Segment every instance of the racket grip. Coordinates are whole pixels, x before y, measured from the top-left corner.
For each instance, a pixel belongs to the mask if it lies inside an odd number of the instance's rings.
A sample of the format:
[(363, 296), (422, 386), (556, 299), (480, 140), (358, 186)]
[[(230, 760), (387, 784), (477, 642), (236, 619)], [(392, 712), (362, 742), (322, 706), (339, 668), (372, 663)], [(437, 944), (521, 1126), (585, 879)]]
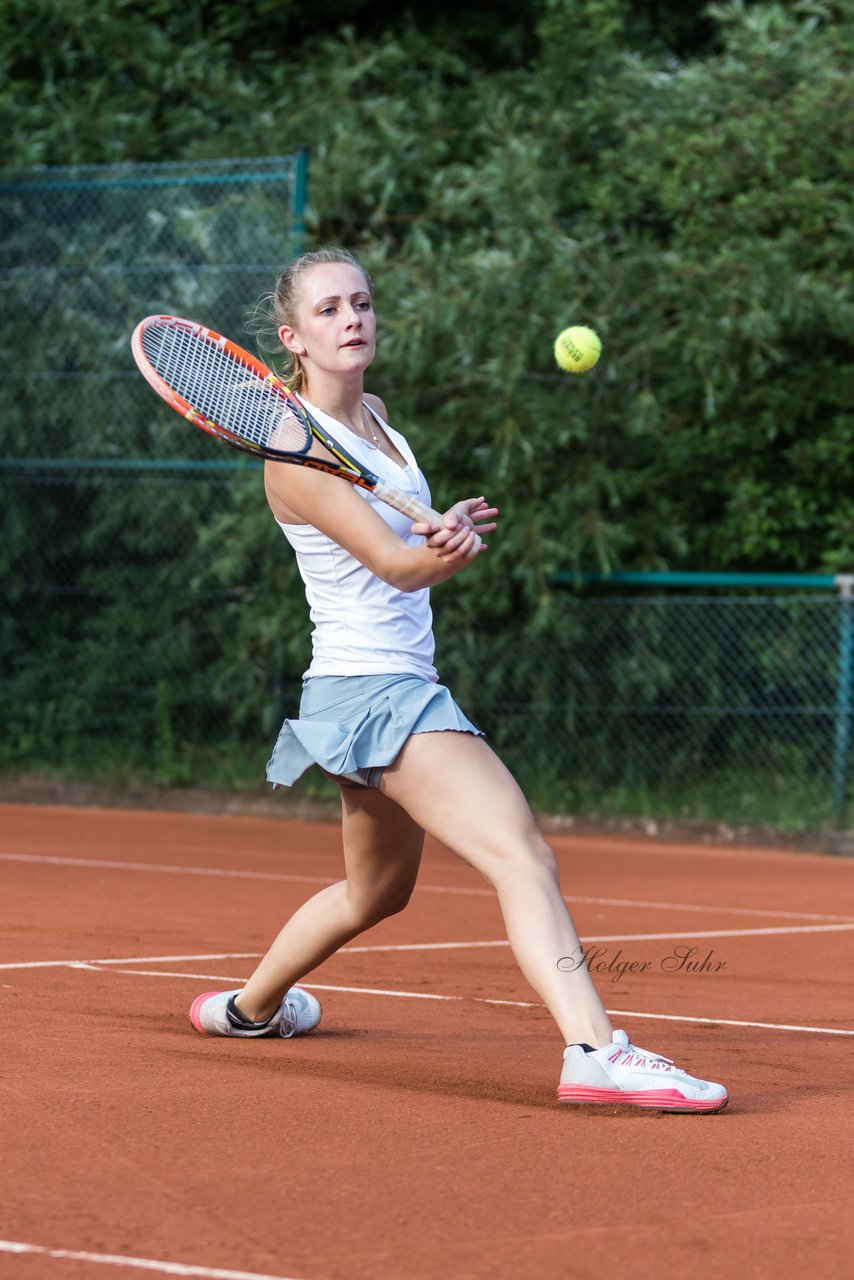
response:
[(436, 524), (440, 527), (444, 526), (444, 517), (438, 512), (410, 494), (385, 481), (378, 480), (373, 490), (377, 498), (416, 521)]
[[(406, 492), (387, 482), (378, 480), (373, 490), (376, 496), (382, 501), (417, 521), (437, 524), (440, 528), (444, 526), (444, 519), (443, 515)], [(480, 534), (475, 533), (475, 549), (479, 548), (481, 544)]]

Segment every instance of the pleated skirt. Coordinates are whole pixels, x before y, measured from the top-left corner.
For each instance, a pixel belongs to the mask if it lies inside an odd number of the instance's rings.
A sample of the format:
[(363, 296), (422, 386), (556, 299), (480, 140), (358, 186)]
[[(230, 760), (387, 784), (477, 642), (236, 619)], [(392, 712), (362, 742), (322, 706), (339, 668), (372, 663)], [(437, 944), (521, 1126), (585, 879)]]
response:
[(446, 687), (411, 674), (368, 676), (319, 676), (304, 681), (298, 719), (285, 719), (267, 767), (267, 779), (275, 786), (291, 786), (313, 763), (330, 773), (356, 784), (375, 787), (384, 768), (393, 762), (411, 734), (449, 730), (485, 736), (462, 712)]

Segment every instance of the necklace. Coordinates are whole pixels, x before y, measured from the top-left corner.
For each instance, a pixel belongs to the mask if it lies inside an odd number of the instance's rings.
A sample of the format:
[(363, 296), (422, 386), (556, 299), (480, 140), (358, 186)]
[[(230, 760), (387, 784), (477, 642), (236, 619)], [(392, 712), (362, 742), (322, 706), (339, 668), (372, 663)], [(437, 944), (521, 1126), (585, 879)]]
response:
[(363, 422), (367, 427), (373, 442), (377, 448), (382, 448), (382, 443), (379, 437), (377, 436), (372, 417), (368, 412), (364, 405), (362, 406), (363, 416)]

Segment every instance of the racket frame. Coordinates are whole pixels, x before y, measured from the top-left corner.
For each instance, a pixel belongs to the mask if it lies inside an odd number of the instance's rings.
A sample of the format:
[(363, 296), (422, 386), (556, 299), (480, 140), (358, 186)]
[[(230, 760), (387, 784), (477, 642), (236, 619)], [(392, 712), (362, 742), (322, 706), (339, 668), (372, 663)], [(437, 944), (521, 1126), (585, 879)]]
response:
[[(167, 314), (155, 314), (140, 321), (134, 329), (131, 340), (132, 352), (139, 371), (157, 394), (184, 418), (207, 433), (236, 449), (273, 462), (295, 463), (336, 476), (375, 494), (380, 500), (418, 521), (443, 526), (444, 517), (414, 496), (389, 483), (357, 462), (311, 415), (296, 395), (276, 373), (251, 354), (216, 331), (196, 322)], [(143, 332), (152, 327), (182, 329), (192, 337), (219, 348), (277, 394), (307, 431), (304, 450), (278, 450), (249, 440), (203, 414), (167, 382), (155, 369), (142, 344)], [(313, 439), (321, 443), (338, 462), (333, 463), (308, 453)]]

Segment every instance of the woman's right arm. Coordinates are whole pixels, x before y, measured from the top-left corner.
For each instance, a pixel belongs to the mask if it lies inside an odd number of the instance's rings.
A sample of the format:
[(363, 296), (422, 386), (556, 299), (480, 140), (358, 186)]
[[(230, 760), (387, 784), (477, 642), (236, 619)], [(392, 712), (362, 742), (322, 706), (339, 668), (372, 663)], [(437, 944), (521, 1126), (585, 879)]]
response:
[[(480, 498), (457, 504), (445, 515), (445, 528), (416, 524), (412, 528), (428, 540), (415, 548), (402, 541), (346, 480), (290, 464), (266, 462), (265, 481), (268, 499), (275, 515), (278, 503), (337, 542), (374, 574), (398, 590), (408, 592), (435, 585), (453, 576), (473, 561), (484, 548), (478, 544), (474, 520), (485, 520), (494, 513)], [(494, 522), (482, 526), (485, 533), (495, 527)]]

